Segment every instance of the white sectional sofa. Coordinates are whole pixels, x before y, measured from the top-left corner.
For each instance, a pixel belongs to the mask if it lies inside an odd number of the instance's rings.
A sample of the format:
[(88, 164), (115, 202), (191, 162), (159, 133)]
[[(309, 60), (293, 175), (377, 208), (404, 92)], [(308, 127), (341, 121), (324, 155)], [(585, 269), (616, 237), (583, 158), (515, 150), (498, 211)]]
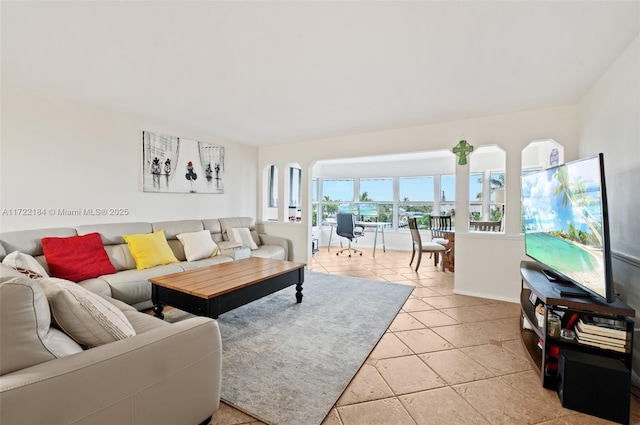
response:
[(135, 331), (135, 336), (86, 349), (52, 325), (52, 316), (42, 288), (36, 281), (0, 264), (0, 423), (4, 425), (103, 424), (206, 424), (219, 406), (221, 383), (222, 347), (218, 322), (202, 316), (171, 324), (141, 312), (126, 304), (105, 296), (100, 297), (122, 312)]
[[(236, 244), (229, 241), (228, 229), (239, 228), (248, 229), (255, 245), (250, 255), (284, 260), (288, 259), (290, 241), (274, 236), (257, 234), (254, 220), (245, 216), (217, 219), (119, 223), (84, 225), (73, 228), (37, 229), (0, 233), (0, 261), (14, 251), (29, 255), (29, 261), (50, 274), (41, 241), (46, 237), (63, 238), (97, 233), (115, 272), (79, 281), (75, 283), (55, 278), (40, 278), (0, 264), (0, 424), (208, 424), (211, 416), (219, 407), (221, 380), (222, 350), (220, 332), (217, 321), (211, 318), (197, 317), (170, 324), (140, 311), (152, 307), (150, 277), (234, 260), (234, 255), (225, 255), (225, 249)], [(149, 234), (163, 229), (167, 242), (177, 262), (139, 270), (123, 235)], [(177, 234), (209, 231), (212, 239), (221, 249), (222, 254), (189, 262)], [(93, 339), (105, 333), (108, 340), (89, 344), (79, 337)], [(97, 236), (92, 234), (96, 246), (102, 251)]]
[[(226, 247), (236, 245), (229, 241), (228, 230), (234, 228), (248, 228), (258, 248), (251, 251), (251, 256), (284, 260), (289, 260), (289, 240), (271, 235), (263, 235), (257, 233), (254, 219), (249, 217), (228, 217), (230, 218), (182, 220), (159, 222), (133, 222), (83, 225), (73, 228), (61, 228), (37, 229), (0, 233), (0, 262), (8, 254), (14, 251), (19, 251), (35, 257), (48, 272), (48, 267), (43, 252), (41, 241), (42, 237), (66, 237), (89, 234), (95, 232), (99, 233), (110, 261), (118, 272), (77, 282), (82, 286), (96, 293), (114, 298), (141, 310), (152, 307), (149, 278), (218, 263), (233, 261), (233, 257), (224, 254)], [(163, 230), (170, 247), (179, 262), (140, 270), (136, 269), (136, 264), (122, 235), (151, 233), (158, 230)], [(224, 251), (221, 255), (192, 262), (186, 261), (185, 253), (181, 242), (176, 238), (177, 234), (200, 231), (209, 230), (213, 240)]]

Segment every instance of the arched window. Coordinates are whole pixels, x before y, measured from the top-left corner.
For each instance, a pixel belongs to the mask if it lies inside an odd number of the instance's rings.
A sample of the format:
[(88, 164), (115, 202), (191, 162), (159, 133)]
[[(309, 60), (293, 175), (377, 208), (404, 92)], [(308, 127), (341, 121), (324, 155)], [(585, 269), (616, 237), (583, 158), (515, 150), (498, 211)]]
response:
[[(521, 162), (522, 166), (521, 175), (523, 175), (556, 166), (564, 163), (564, 146), (551, 139), (532, 141), (522, 150), (521, 157)], [(521, 232), (524, 232), (524, 218), (521, 214)]]
[(496, 145), (481, 146), (470, 155), (469, 193), (470, 231), (503, 231), (503, 220), (505, 208), (506, 168), (506, 153), (502, 148)]

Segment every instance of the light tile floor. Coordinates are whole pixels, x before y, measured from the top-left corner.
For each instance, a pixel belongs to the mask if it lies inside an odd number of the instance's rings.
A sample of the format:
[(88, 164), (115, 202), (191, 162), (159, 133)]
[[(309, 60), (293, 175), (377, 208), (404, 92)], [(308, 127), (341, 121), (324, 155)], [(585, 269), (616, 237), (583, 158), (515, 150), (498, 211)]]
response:
[[(415, 289), (392, 324), (321, 425), (519, 424), (580, 425), (607, 424), (611, 422), (562, 408), (556, 392), (542, 388), (539, 374), (532, 368), (520, 339), (519, 326), (520, 306), (516, 304), (453, 294), (453, 273), (435, 268), (429, 258), (424, 256), (418, 273), (409, 268), (410, 252), (377, 250), (375, 259), (371, 250), (363, 249), (363, 256), (337, 256), (323, 247), (314, 256), (309, 268), (313, 271), (414, 285)], [(263, 424), (257, 420), (221, 402), (221, 406), (212, 419), (212, 425)], [(631, 424), (640, 424), (640, 400), (633, 395)]]

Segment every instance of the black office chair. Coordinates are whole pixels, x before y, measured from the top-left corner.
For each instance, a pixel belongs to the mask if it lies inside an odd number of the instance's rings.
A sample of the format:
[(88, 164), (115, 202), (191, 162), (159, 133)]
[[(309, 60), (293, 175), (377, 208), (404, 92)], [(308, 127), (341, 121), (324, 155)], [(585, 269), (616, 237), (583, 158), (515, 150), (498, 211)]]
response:
[[(348, 239), (349, 243), (348, 247), (341, 250), (335, 254), (338, 255), (344, 251), (348, 251), (350, 258), (352, 253), (359, 253), (362, 257), (362, 251), (351, 248), (351, 242), (364, 235), (364, 227), (355, 223), (355, 216), (350, 213), (337, 213), (336, 230), (337, 235)], [(362, 230), (355, 229), (357, 228)]]

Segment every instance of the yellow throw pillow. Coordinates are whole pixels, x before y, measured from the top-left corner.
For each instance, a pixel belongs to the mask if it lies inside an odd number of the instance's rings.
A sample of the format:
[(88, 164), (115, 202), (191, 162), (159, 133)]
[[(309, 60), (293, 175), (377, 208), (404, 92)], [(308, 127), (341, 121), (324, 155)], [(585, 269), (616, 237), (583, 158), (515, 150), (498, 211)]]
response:
[(136, 268), (140, 270), (152, 267), (159, 265), (163, 265), (176, 262), (178, 261), (168, 244), (163, 230), (159, 230), (149, 234), (145, 234), (123, 235), (123, 236), (136, 263)]

